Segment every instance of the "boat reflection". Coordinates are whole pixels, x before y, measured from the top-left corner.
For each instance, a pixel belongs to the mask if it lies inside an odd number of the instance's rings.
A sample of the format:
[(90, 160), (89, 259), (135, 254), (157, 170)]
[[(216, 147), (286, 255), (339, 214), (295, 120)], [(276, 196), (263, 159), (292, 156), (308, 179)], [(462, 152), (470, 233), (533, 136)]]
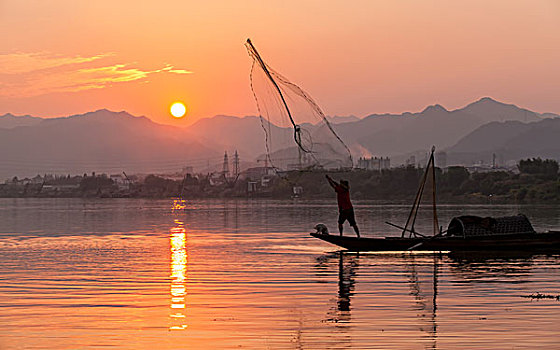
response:
[[(437, 306), (438, 284), (438, 266), (441, 255), (436, 253), (432, 255), (434, 265), (430, 266), (425, 260), (421, 262), (416, 261), (417, 258), (415, 254), (403, 254), (406, 270), (409, 277), (410, 295), (414, 296), (415, 302), (414, 308), (417, 312), (417, 318), (421, 321), (419, 327), (421, 332), (427, 332), (428, 338), (431, 342), (429, 349), (437, 349), (437, 331), (438, 327), (437, 320)], [(420, 277), (420, 271), (425, 276), (432, 276), (431, 284)], [(430, 271), (424, 271), (422, 270), (433, 269)]]
[(338, 295), (336, 301), (336, 306), (329, 311), (329, 316), (326, 321), (331, 322), (340, 323), (349, 322), (351, 319), (351, 298), (354, 294), (356, 273), (359, 266), (358, 262), (359, 254), (349, 254), (342, 251), (322, 256), (317, 259), (318, 264), (316, 266), (320, 268), (326, 267), (329, 263), (330, 260), (338, 259)]
[(323, 322), (334, 323), (337, 331), (337, 348), (341, 349), (346, 348), (350, 349), (354, 348), (351, 329), (354, 326), (351, 319), (351, 298), (353, 297), (355, 289), (355, 280), (357, 272), (359, 268), (359, 255), (355, 253), (351, 254), (341, 251), (317, 257), (317, 263), (315, 267), (322, 272), (328, 271), (333, 261), (337, 261), (338, 269), (338, 291), (335, 306), (330, 308), (327, 312), (327, 317)]
[(175, 226), (170, 231), (170, 243), (171, 257), (170, 268), (171, 272), (170, 276), (171, 280), (170, 285), (170, 302), (171, 314), (170, 312), (171, 323), (170, 330), (182, 330), (186, 328), (186, 305), (187, 285), (186, 281), (187, 275), (187, 265), (188, 257), (186, 247), (186, 230), (183, 222), (175, 219)]
[(373, 265), (381, 259), (387, 263), (387, 259), (394, 261), (394, 266), (401, 266), (409, 284), (410, 295), (414, 297), (414, 304), (410, 306), (415, 312), (419, 321), (419, 330), (427, 334), (428, 343), (426, 348), (437, 349), (437, 306), (438, 284), (438, 271), (441, 257), (439, 253), (427, 257), (423, 255), (419, 258), (414, 254), (369, 255), (342, 251), (319, 257), (317, 267), (322, 268), (329, 265), (329, 261), (338, 259), (338, 293), (336, 301), (336, 307), (331, 308), (326, 321), (336, 323), (338, 328), (351, 326), (352, 299), (355, 293), (357, 271), (359, 267), (365, 268), (369, 265)]
[(358, 256), (349, 256), (339, 252), (338, 291), (337, 309), (339, 313), (336, 321), (345, 321), (350, 319), (350, 312), (351, 306), (350, 299), (354, 292), (356, 271), (358, 267)]
[[(422, 334), (425, 341), (423, 347), (427, 349), (438, 349), (438, 316), (441, 312), (438, 302), (440, 291), (440, 282), (444, 279), (446, 288), (456, 291), (466, 284), (485, 284), (489, 283), (512, 284), (530, 282), (534, 266), (541, 266), (544, 261), (551, 262), (555, 265), (560, 262), (560, 255), (555, 255), (524, 253), (499, 253), (495, 252), (460, 254), (445, 254), (429, 252), (386, 253), (382, 254), (356, 253), (341, 251), (318, 256), (316, 267), (323, 277), (328, 270), (331, 275), (337, 270), (338, 290), (335, 303), (327, 312), (327, 322), (334, 322), (339, 330), (348, 329), (358, 325), (352, 321), (352, 313), (360, 314), (363, 310), (357, 310), (355, 298), (371, 298), (373, 294), (379, 300), (380, 314), (391, 304), (383, 304), (387, 297), (400, 299), (400, 308), (415, 312), (415, 328)], [(399, 282), (395, 283), (394, 276), (403, 276), (408, 288), (400, 289)], [(376, 325), (383, 329), (395, 327), (395, 323), (389, 319), (387, 323)], [(369, 308), (376, 309), (371, 304), (364, 307)], [(401, 322), (407, 322), (399, 315)], [(360, 293), (355, 291), (359, 285)], [(358, 267), (360, 272), (357, 276)]]
[(449, 264), (451, 272), (464, 283), (484, 283), (488, 281), (506, 283), (522, 283), (530, 279), (531, 271), (534, 263), (534, 259), (538, 259), (539, 255), (528, 252), (477, 253), (474, 253), (450, 253), (448, 256), (450, 260)]

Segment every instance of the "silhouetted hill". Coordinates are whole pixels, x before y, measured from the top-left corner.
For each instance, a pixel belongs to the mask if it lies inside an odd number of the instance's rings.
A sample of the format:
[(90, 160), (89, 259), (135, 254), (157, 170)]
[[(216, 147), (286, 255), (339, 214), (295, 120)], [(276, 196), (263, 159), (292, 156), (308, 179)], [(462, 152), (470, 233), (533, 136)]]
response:
[(467, 114), (461, 111), (449, 111), (439, 105), (428, 107), (420, 113), (404, 113), (400, 115), (371, 115), (359, 122), (336, 125), (335, 129), (341, 131), (341, 137), (345, 140), (354, 140), (352, 149), (357, 146), (361, 147), (365, 155), (392, 156), (417, 150), (429, 149), (434, 144), (439, 148), (454, 144), (458, 138), (473, 130), (482, 123), (479, 116)]
[[(481, 99), (462, 108), (450, 111), (439, 105), (430, 106), (418, 113), (386, 114), (374, 114), (355, 122), (335, 125), (335, 128), (349, 145), (356, 155), (398, 156), (420, 150), (424, 151), (430, 149), (433, 144), (440, 150), (454, 145), (459, 139), (483, 125), (493, 121), (504, 121), (508, 120), (525, 122), (530, 121), (542, 120), (542, 115), (509, 104), (505, 104), (487, 97)], [(556, 116), (547, 112), (546, 116)]]
[[(259, 118), (220, 116), (200, 120), (186, 128), (158, 124), (145, 117), (136, 117), (124, 112), (98, 111), (62, 118), (44, 119), (27, 116), (18, 117), (8, 114), (0, 118), (0, 177), (33, 175), (37, 173), (77, 173), (88, 171), (119, 173), (123, 170), (133, 172), (171, 172), (186, 166), (193, 166), (199, 171), (220, 169), (224, 150), (231, 152), (237, 149), (243, 162), (253, 162), (265, 152), (265, 135)], [(557, 145), (550, 142), (555, 136), (558, 119), (544, 121), (542, 116), (559, 117), (551, 113), (540, 114), (487, 98), (483, 98), (462, 108), (450, 111), (440, 105), (432, 105), (417, 113), (387, 114), (374, 114), (361, 119), (350, 117), (333, 117), (333, 127), (352, 151), (355, 160), (361, 156), (391, 156), (395, 166), (408, 154), (420, 151), (424, 153), (434, 145), (440, 150), (448, 148), (453, 155), (471, 154), (462, 159), (473, 159), (497, 150), (506, 158), (533, 156), (550, 157), (556, 155)], [(273, 149), (289, 151), (293, 144), (293, 129), (270, 126), (288, 142)], [(318, 143), (322, 143), (321, 130), (311, 128), (311, 132), (316, 134)], [(488, 123), (487, 127), (465, 138), (469, 134)], [(534, 125), (528, 130), (525, 125)]]
[[(544, 116), (510, 104), (505, 104), (486, 97), (459, 109), (450, 111), (438, 104), (429, 106), (419, 113), (385, 114), (374, 114), (361, 119), (351, 117), (337, 118), (330, 118), (331, 121), (341, 121), (332, 125), (349, 147), (356, 158), (360, 156), (392, 156), (396, 164), (405, 159), (404, 155), (419, 151), (424, 153), (434, 145), (441, 150), (452, 146), (463, 137), (483, 125), (495, 121), (516, 121), (521, 122), (542, 120)], [(187, 129), (192, 133), (205, 139), (205, 143), (211, 143), (225, 149), (238, 149), (245, 159), (260, 156), (265, 148), (264, 133), (258, 117), (248, 117), (242, 118), (221, 116), (201, 120)], [(293, 131), (285, 128), (289, 140)], [(288, 143), (285, 148), (290, 149), (293, 145)], [(487, 142), (498, 139), (495, 137)], [(555, 116), (553, 113), (545, 116)]]
[(62, 118), (45, 119), (33, 126), (23, 126), (10, 129), (0, 129), (0, 158), (2, 162), (0, 177), (33, 175), (39, 173), (79, 173), (89, 171), (116, 173), (123, 171), (134, 172), (170, 172), (198, 162), (200, 166), (206, 166), (207, 159), (218, 162), (221, 154), (189, 137), (188, 133), (178, 128), (157, 124), (144, 117), (136, 117), (124, 112), (113, 112), (106, 110), (99, 110), (94, 112)]
[(346, 123), (350, 122), (354, 122), (359, 120), (361, 119), (353, 115), (343, 116), (338, 116), (334, 115), (336, 116), (326, 116), (327, 119), (330, 123), (335, 124)]
[(33, 117), (29, 115), (20, 116), (16, 116), (8, 112), (7, 114), (0, 116), (0, 128), (11, 128), (19, 126), (27, 126), (34, 125), (39, 123), (44, 119), (36, 117)]
[(449, 152), (475, 152), (493, 150), (502, 147), (510, 139), (527, 130), (528, 124), (517, 121), (508, 121), (504, 122), (493, 122), (483, 125), (459, 140), (455, 145), (449, 148)]
[(513, 163), (522, 158), (536, 157), (549, 158), (560, 160), (560, 144), (559, 140), (560, 130), (560, 118), (548, 118), (537, 122), (523, 123), (518, 121), (492, 122), (482, 126), (461, 139), (453, 146), (447, 149), (449, 162), (456, 163), (470, 164), (481, 160), (490, 163), (495, 153), (500, 163)]
[[(266, 149), (265, 138), (265, 134), (259, 117), (253, 116), (247, 116), (242, 118), (230, 116), (219, 115), (214, 117), (201, 119), (185, 129), (192, 135), (194, 135), (205, 144), (211, 144), (214, 149), (224, 150), (232, 150), (237, 149), (244, 159), (253, 159), (260, 155)], [(271, 125), (271, 127), (277, 130), (282, 129)], [(286, 129), (285, 133), (291, 133), (291, 130)], [(274, 131), (275, 135), (281, 131)]]
[(526, 109), (518, 107), (512, 104), (507, 104), (491, 99), (493, 98), (485, 97), (468, 105), (460, 110), (466, 113), (479, 116), (483, 116), (486, 122), (495, 121), (504, 121), (508, 120), (525, 122), (529, 122), (541, 120), (544, 116)]
[[(438, 104), (430, 106), (417, 113), (387, 114), (374, 114), (361, 119), (353, 117), (328, 117), (333, 123), (334, 128), (352, 151), (355, 157), (376, 155), (381, 156), (397, 156), (420, 150), (424, 151), (430, 149), (433, 144), (440, 150), (452, 146), (462, 137), (488, 122), (505, 120), (530, 121), (543, 119), (539, 114), (509, 104), (505, 104), (486, 97), (459, 109), (450, 111)], [(258, 117), (248, 117), (242, 118), (223, 116), (202, 119), (187, 129), (193, 134), (220, 149), (237, 149), (246, 158), (258, 157), (265, 148), (265, 135)], [(286, 129), (286, 133), (290, 134), (292, 130)]]

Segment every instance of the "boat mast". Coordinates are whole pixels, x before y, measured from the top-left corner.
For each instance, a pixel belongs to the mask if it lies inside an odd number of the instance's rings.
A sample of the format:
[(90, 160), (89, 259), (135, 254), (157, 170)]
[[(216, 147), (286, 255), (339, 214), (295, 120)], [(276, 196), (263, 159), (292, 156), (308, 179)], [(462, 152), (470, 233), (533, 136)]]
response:
[(436, 186), (435, 169), (435, 165), (434, 156), (435, 146), (433, 146), (431, 151), (431, 155), (430, 160), (431, 158), (432, 172), (432, 203), (433, 225), (433, 235), (436, 235), (441, 232), (439, 225), (437, 214), (436, 201)]
[[(402, 232), (401, 237), (404, 237), (406, 232), (410, 232), (410, 235), (418, 235), (422, 236), (420, 233), (416, 232), (414, 227), (423, 194), (429, 171), (432, 171), (432, 194), (433, 228), (433, 234), (436, 235), (439, 231), (439, 227), (437, 215), (436, 200), (435, 164), (434, 159), (435, 146), (432, 146), (431, 153), (429, 159), (418, 190), (412, 207)], [(410, 223), (410, 229), (408, 228)]]

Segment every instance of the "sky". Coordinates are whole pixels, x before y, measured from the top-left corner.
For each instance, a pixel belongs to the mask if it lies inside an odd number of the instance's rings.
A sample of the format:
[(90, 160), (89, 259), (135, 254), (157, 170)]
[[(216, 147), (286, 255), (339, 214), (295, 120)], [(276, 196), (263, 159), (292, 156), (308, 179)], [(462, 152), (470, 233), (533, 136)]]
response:
[[(326, 114), (363, 116), (373, 113), (396, 113), (420, 111), (428, 105), (439, 103), (449, 109), (458, 108), (485, 96), (540, 112), (560, 112), (560, 0), (450, 1), (446, 0), (328, 1), (188, 1), (182, 0), (152, 1), (0, 0), (0, 113), (53, 117), (77, 114), (104, 108), (146, 116), (159, 123), (186, 125), (200, 118), (221, 114), (242, 116), (257, 114), (249, 83), (250, 59), (244, 46), (245, 39), (250, 38), (269, 65), (313, 96)], [(188, 110), (187, 116), (179, 120), (170, 117), (169, 106), (176, 101), (184, 101)]]

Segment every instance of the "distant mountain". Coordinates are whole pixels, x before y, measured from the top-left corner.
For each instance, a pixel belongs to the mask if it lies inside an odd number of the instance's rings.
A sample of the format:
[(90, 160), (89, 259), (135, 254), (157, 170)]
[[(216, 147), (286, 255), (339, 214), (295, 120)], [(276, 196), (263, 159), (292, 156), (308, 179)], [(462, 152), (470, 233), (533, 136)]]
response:
[[(61, 118), (44, 119), (27, 116), (18, 117), (8, 114), (0, 117), (0, 179), (12, 176), (27, 176), (39, 173), (77, 173), (93, 171), (115, 173), (123, 172), (172, 172), (191, 165), (197, 171), (220, 170), (224, 151), (232, 152), (237, 149), (243, 164), (255, 164), (256, 158), (266, 153), (265, 134), (259, 117), (246, 117), (218, 116), (202, 119), (185, 128), (158, 124), (145, 117), (136, 117), (124, 112), (114, 112), (103, 110)], [(447, 149), (451, 158), (464, 159), (488, 158), (488, 152), (498, 152), (508, 159), (524, 156), (555, 156), (558, 142), (552, 142), (558, 135), (557, 123), (560, 119), (553, 113), (541, 114), (487, 98), (483, 98), (462, 108), (450, 111), (440, 105), (432, 105), (417, 113), (387, 114), (373, 114), (361, 119), (353, 117), (332, 117), (333, 127), (352, 152), (355, 160), (361, 156), (390, 156), (394, 165), (399, 164), (409, 154), (424, 154), (434, 145), (440, 150)], [(273, 149), (290, 154), (293, 143), (293, 129), (270, 125), (271, 130), (277, 136)], [(321, 128), (307, 124), (316, 144), (327, 144)]]
[(517, 121), (493, 122), (483, 125), (461, 139), (453, 146), (447, 149), (448, 157), (448, 164), (456, 163), (467, 164), (473, 163), (481, 160), (490, 163), (494, 153), (502, 165), (506, 163), (513, 163), (523, 158), (534, 157), (550, 158), (560, 160), (560, 144), (559, 140), (560, 130), (560, 118), (548, 118), (537, 122), (525, 123)]
[[(339, 124), (334, 126), (344, 140), (351, 148), (356, 156), (364, 155), (389, 156), (393, 157), (416, 151), (427, 151), (434, 144), (438, 150), (453, 146), (459, 139), (483, 125), (493, 121), (504, 121), (508, 120), (524, 122), (542, 120), (542, 115), (511, 105), (502, 103), (487, 97), (481, 99), (462, 108), (450, 111), (437, 104), (428, 107), (419, 113), (414, 113), (371, 115), (352, 123)], [(546, 116), (558, 116), (551, 114), (546, 114)]]
[[(486, 97), (459, 109), (450, 111), (439, 105), (432, 105), (417, 113), (387, 114), (373, 114), (361, 119), (354, 117), (328, 117), (333, 123), (333, 127), (349, 147), (356, 158), (362, 156), (386, 156), (397, 157), (412, 152), (429, 150), (433, 144), (440, 150), (452, 146), (462, 137), (488, 122), (505, 120), (528, 121), (542, 120), (542, 115), (511, 105), (502, 103)], [(218, 149), (238, 149), (245, 159), (260, 156), (265, 149), (265, 135), (259, 117), (240, 118), (228, 116), (218, 116), (200, 120), (186, 130), (202, 140), (204, 144), (213, 144)], [(283, 133), (290, 135), (294, 130), (286, 128)], [(274, 133), (280, 133), (277, 127)]]
[[(260, 117), (248, 116), (242, 118), (230, 116), (219, 115), (214, 117), (201, 119), (185, 129), (192, 135), (196, 135), (200, 141), (206, 144), (211, 144), (217, 149), (221, 149), (232, 150), (237, 149), (244, 159), (256, 159), (263, 160), (265, 157), (267, 133), (271, 144), (271, 152), (281, 151), (279, 154), (286, 150), (284, 157), (288, 154), (293, 155), (295, 150), (291, 149), (295, 146), (294, 139), (294, 128), (282, 128), (269, 123), (262, 124)], [(316, 125), (306, 123), (301, 125), (314, 133), (314, 139), (319, 144), (322, 140), (321, 134), (326, 131)], [(335, 117), (329, 119), (347, 123), (360, 119), (353, 116), (347, 117)], [(297, 161), (297, 154), (292, 162)], [(265, 127), (269, 129), (265, 133)]]
[[(265, 137), (265, 133), (259, 117), (251, 116), (247, 116), (242, 118), (230, 116), (219, 115), (214, 117), (201, 119), (185, 129), (192, 135), (194, 135), (205, 144), (212, 145), (213, 149), (226, 150), (236, 150), (246, 159), (252, 159), (263, 153), (266, 148)], [(290, 133), (291, 130), (280, 131), (281, 128), (270, 126), (275, 129), (274, 133)]]
[(353, 115), (348, 115), (350, 116), (326, 116), (327, 119), (330, 123), (335, 124), (346, 123), (350, 122), (354, 122), (359, 120), (361, 119)]
[(157, 124), (144, 117), (136, 117), (124, 112), (113, 112), (106, 110), (99, 110), (94, 112), (62, 118), (45, 119), (36, 125), (15, 127), (11, 129), (0, 129), (0, 178), (15, 176), (28, 176), (40, 173), (79, 173), (92, 171), (113, 173), (128, 172), (170, 172), (178, 170), (185, 166), (205, 166), (210, 161), (219, 162), (223, 154), (203, 145), (185, 131), (179, 128)]
[(508, 140), (528, 130), (529, 125), (518, 121), (507, 121), (505, 122), (493, 122), (483, 125), (459, 140), (456, 144), (448, 149), (449, 152), (455, 152), (459, 153), (468, 152), (476, 152), (494, 150), (499, 148), (506, 144)]
[(468, 105), (460, 110), (471, 115), (483, 116), (485, 122), (498, 121), (504, 121), (508, 120), (513, 121), (529, 122), (538, 121), (546, 117), (552, 117), (552, 115), (547, 116), (536, 113), (523, 108), (520, 108), (512, 104), (506, 104), (492, 99), (488, 97), (484, 97), (477, 101)]
[(7, 114), (0, 116), (0, 128), (13, 128), (19, 126), (28, 126), (35, 125), (39, 123), (44, 119), (28, 115), (20, 116), (16, 116), (8, 112)]
[(440, 148), (453, 144), (460, 137), (473, 130), (482, 123), (479, 116), (467, 114), (459, 110), (449, 111), (440, 105), (434, 105), (428, 107), (420, 113), (406, 113), (399, 115), (371, 115), (356, 123), (336, 125), (335, 129), (341, 132), (342, 140), (353, 140), (349, 143), (354, 150), (357, 145), (368, 151), (363, 155), (392, 156), (421, 149), (428, 149), (433, 145)]

